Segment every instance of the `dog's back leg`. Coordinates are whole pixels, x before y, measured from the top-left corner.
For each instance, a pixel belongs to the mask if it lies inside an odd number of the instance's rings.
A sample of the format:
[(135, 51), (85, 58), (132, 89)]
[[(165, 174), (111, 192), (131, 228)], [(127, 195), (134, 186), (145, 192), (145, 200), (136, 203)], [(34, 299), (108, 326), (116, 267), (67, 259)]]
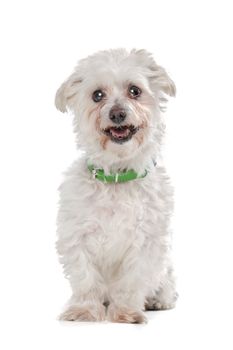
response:
[(163, 276), (160, 282), (160, 286), (159, 286), (158, 290), (152, 290), (150, 295), (146, 298), (145, 303), (145, 310), (165, 310), (174, 308), (178, 297), (178, 293), (176, 291), (175, 279), (174, 274), (172, 269), (169, 269)]

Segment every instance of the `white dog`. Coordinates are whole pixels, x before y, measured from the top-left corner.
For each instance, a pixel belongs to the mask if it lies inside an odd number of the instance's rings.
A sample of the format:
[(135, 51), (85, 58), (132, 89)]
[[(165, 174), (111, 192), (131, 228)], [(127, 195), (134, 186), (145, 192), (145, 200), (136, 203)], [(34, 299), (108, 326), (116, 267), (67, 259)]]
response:
[(177, 297), (170, 255), (171, 244), (170, 240), (169, 221), (173, 206), (172, 190), (164, 168), (156, 164), (164, 131), (164, 125), (160, 111), (162, 102), (166, 101), (164, 94), (175, 96), (175, 85), (163, 68), (157, 65), (150, 54), (144, 50), (133, 50), (129, 52), (123, 49), (103, 51), (81, 60), (71, 75), (61, 86), (56, 95), (56, 107), (64, 113), (67, 109), (74, 113), (74, 130), (77, 136), (77, 147), (85, 152), (67, 171), (65, 180), (60, 189), (60, 208), (58, 216), (58, 237), (57, 248), (65, 273), (71, 284), (72, 296), (65, 310), (61, 316), (61, 320), (100, 321), (107, 319), (114, 322), (141, 323), (147, 321), (143, 311), (173, 308)]

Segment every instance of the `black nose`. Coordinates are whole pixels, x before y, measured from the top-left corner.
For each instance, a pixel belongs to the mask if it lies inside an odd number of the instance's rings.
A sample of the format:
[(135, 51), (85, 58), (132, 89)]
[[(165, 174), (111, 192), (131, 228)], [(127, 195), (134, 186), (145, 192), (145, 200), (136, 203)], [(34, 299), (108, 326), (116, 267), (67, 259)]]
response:
[(126, 117), (126, 113), (124, 109), (114, 106), (116, 107), (112, 107), (109, 114), (109, 117), (112, 121), (113, 122), (117, 124), (119, 124), (124, 121)]

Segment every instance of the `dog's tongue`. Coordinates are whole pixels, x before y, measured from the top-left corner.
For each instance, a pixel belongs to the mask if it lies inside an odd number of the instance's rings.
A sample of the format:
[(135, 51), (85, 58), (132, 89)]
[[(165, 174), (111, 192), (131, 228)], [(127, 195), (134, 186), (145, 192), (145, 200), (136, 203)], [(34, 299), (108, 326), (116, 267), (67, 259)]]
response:
[(128, 136), (129, 134), (129, 129), (127, 128), (111, 128), (110, 130), (113, 137), (118, 138), (123, 138)]

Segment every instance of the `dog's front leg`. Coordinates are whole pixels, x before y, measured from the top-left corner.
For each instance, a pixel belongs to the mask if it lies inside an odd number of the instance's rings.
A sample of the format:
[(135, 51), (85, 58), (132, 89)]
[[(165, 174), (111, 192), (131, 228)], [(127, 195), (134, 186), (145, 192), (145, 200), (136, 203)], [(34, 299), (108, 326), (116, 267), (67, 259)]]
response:
[(100, 274), (95, 266), (91, 261), (89, 256), (84, 251), (80, 251), (78, 256), (72, 264), (64, 264), (65, 270), (70, 282), (73, 294), (66, 307), (65, 311), (60, 316), (60, 320), (73, 321), (101, 321), (105, 320), (106, 314), (106, 307), (102, 304), (104, 303), (105, 287), (104, 283)]
[(119, 279), (110, 286), (110, 304), (108, 308), (107, 316), (109, 321), (113, 322), (128, 323), (143, 323), (148, 322), (143, 312), (144, 306), (144, 299), (145, 293), (140, 282), (140, 278), (131, 272), (130, 279), (129, 281), (129, 275), (123, 277)]

